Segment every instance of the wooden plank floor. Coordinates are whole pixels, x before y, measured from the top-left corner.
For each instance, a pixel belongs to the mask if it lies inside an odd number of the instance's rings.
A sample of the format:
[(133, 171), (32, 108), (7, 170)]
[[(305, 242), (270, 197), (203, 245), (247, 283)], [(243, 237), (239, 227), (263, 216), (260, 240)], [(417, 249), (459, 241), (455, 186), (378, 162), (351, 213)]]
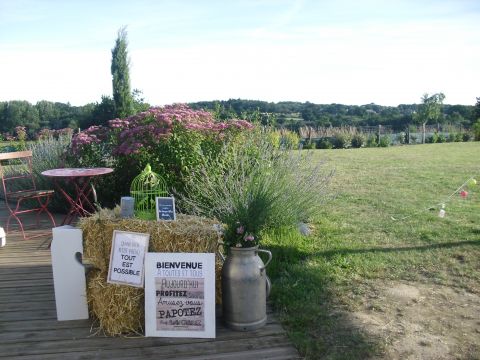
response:
[[(287, 338), (284, 330), (271, 313), (267, 325), (260, 330), (249, 332), (236, 332), (225, 328), (217, 316), (217, 338), (213, 339), (122, 337), (107, 337), (95, 333), (90, 320), (57, 322), (56, 315), (53, 282), (48, 236), (25, 241), (17, 233), (7, 234), (7, 243), (5, 247), (0, 247), (0, 359), (73, 359), (240, 359), (297, 359), (301, 358), (296, 350)], [(3, 203), (0, 212), (0, 225), (4, 227), (6, 212)]]

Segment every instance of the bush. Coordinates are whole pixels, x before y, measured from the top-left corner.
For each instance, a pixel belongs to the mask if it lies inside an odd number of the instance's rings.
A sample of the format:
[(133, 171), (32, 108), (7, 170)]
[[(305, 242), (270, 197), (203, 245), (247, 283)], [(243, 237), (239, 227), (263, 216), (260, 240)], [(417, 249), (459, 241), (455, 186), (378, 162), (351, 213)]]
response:
[(0, 153), (13, 152), (23, 150), (14, 142), (7, 142), (9, 143), (4, 143), (0, 144)]
[[(38, 189), (55, 189), (53, 181), (49, 178), (45, 177), (40, 173), (46, 170), (65, 167), (71, 167), (73, 164), (66, 162), (66, 155), (69, 150), (72, 138), (71, 133), (67, 133), (56, 138), (52, 136), (44, 138), (35, 142), (32, 142), (27, 145), (28, 149), (32, 151), (32, 169), (34, 176), (36, 185)], [(68, 209), (68, 205), (60, 193), (56, 192), (49, 205), (53, 211), (63, 211)]]
[(445, 143), (447, 140), (444, 134), (438, 134), (437, 142), (440, 143)]
[(332, 139), (332, 144), (335, 149), (343, 149), (347, 148), (351, 145), (349, 136), (347, 134), (340, 132), (339, 132), (335, 134), (334, 135)]
[(218, 155), (225, 143), (241, 144), (241, 136), (244, 131), (253, 129), (253, 125), (243, 120), (231, 120), (227, 122), (215, 122), (211, 113), (200, 110), (193, 110), (185, 105), (173, 105), (153, 109), (122, 119), (109, 120), (108, 127), (93, 126), (75, 136), (72, 141), (74, 156), (73, 160), (80, 166), (108, 166), (114, 168), (114, 176), (109, 178), (107, 183), (99, 182), (100, 194), (104, 205), (111, 206), (118, 202), (121, 196), (129, 194), (131, 181), (140, 173), (147, 164), (151, 164), (152, 170), (163, 177), (170, 191), (182, 192), (186, 180), (207, 158), (214, 158)]
[(462, 138), (463, 142), (467, 142), (471, 140), (472, 136), (471, 133), (467, 132), (466, 132), (462, 134)]
[(316, 144), (315, 141), (311, 141), (310, 139), (306, 141), (303, 145), (303, 149), (308, 150), (314, 149), (316, 148)]
[(328, 140), (329, 139), (324, 138), (319, 141), (318, 140), (317, 147), (319, 149), (332, 149), (333, 147), (332, 143)]
[(399, 144), (406, 144), (407, 140), (407, 134), (404, 132), (402, 132), (397, 135), (396, 140)]
[(437, 143), (438, 141), (439, 136), (437, 132), (433, 133), (430, 137), (429, 135), (425, 140), (426, 143)]
[(299, 135), (295, 132), (294, 132), (287, 130), (282, 130), (281, 133), (281, 142), (282, 146), (293, 149), (298, 149), (300, 143), (300, 139)]
[(375, 135), (371, 135), (367, 138), (366, 145), (368, 147), (376, 147), (378, 146), (377, 141), (377, 137)]
[(360, 148), (365, 145), (365, 136), (362, 134), (358, 133), (354, 135), (353, 136), (351, 140), (351, 146), (354, 148)]
[(281, 131), (275, 130), (271, 131), (269, 131), (266, 135), (268, 140), (272, 145), (274, 148), (278, 148), (281, 146), (281, 142), (282, 136), (280, 132)]
[[(301, 221), (307, 221), (318, 216), (322, 211), (324, 200), (328, 197), (327, 186), (333, 173), (324, 173), (321, 163), (310, 158), (313, 153), (298, 152), (287, 149), (275, 149), (265, 138), (265, 133), (251, 132), (244, 137), (243, 147), (224, 148), (217, 158), (207, 160), (187, 181), (184, 194), (178, 199), (183, 208), (194, 214), (217, 219), (226, 226), (224, 233), (224, 242), (226, 246), (250, 247), (258, 244), (263, 230), (287, 226), (295, 226)], [(219, 169), (218, 173), (211, 173), (210, 168)]]
[[(480, 119), (477, 119), (477, 120), (474, 124), (472, 128), (473, 129), (474, 139), (476, 141), (480, 141)], [(465, 140), (463, 141), (467, 141), (469, 140)]]
[(379, 147), (388, 147), (391, 143), (390, 137), (387, 135), (385, 135), (381, 137), (378, 144)]

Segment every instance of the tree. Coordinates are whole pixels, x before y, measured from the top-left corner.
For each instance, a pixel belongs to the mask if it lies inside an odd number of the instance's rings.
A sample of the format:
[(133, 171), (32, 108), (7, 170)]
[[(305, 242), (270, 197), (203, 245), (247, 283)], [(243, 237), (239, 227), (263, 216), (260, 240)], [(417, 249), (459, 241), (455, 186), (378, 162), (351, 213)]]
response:
[(49, 128), (58, 129), (62, 127), (60, 121), (61, 117), (61, 113), (60, 108), (55, 105), (57, 104), (49, 101), (43, 100), (37, 102), (35, 106), (39, 114), (40, 128)]
[(31, 136), (40, 127), (39, 120), (39, 114), (37, 109), (33, 105), (26, 101), (8, 101), (4, 107), (4, 108), (0, 130), (3, 131), (13, 132), (16, 126), (23, 126), (27, 127)]
[(102, 95), (102, 99), (100, 103), (96, 102), (90, 110), (91, 112), (89, 117), (83, 117), (80, 122), (80, 127), (84, 129), (89, 127), (93, 125), (107, 125), (108, 120), (111, 120), (115, 118), (115, 107), (114, 100), (108, 96)]
[(151, 106), (147, 103), (146, 103), (144, 98), (142, 97), (143, 93), (142, 91), (138, 89), (134, 89), (132, 92), (133, 104), (134, 112), (135, 114), (144, 111), (148, 110)]
[(419, 105), (418, 110), (414, 118), (417, 122), (422, 124), (423, 132), (422, 143), (425, 143), (425, 125), (430, 121), (438, 121), (442, 114), (443, 99), (444, 100), (446, 96), (442, 93), (437, 93), (430, 96), (426, 92), (422, 97), (422, 104)]
[(476, 99), (477, 101), (475, 105), (474, 110), (473, 122), (474, 122), (479, 119), (480, 119), (480, 97), (477, 97)]
[(122, 27), (118, 32), (118, 36), (116, 40), (115, 46), (112, 50), (112, 59), (111, 68), (113, 91), (113, 97), (115, 108), (115, 113), (116, 117), (124, 118), (134, 113), (133, 99), (130, 87), (129, 62), (127, 51), (127, 35), (126, 28)]

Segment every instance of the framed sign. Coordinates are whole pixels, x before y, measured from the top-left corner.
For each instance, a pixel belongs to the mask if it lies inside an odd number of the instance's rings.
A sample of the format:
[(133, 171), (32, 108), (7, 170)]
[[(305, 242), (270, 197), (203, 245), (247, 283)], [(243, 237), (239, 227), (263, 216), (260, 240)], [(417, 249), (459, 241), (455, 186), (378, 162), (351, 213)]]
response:
[(145, 264), (145, 326), (146, 336), (171, 337), (215, 338), (215, 255), (211, 253), (147, 253)]
[(139, 233), (114, 230), (110, 258), (110, 262), (107, 280), (108, 283), (127, 285), (144, 288), (144, 265), (145, 255), (148, 250), (149, 239), (150, 235), (145, 233)]
[(157, 221), (160, 220), (169, 220), (171, 221), (176, 220), (175, 205), (174, 197), (156, 197), (156, 211)]

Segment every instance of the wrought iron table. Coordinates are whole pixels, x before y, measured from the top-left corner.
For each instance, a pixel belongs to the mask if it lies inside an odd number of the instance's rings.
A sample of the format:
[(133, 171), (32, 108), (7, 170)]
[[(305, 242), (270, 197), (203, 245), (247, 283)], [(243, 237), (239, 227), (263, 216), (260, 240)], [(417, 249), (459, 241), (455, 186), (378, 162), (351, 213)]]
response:
[[(42, 175), (52, 178), (56, 186), (60, 192), (70, 204), (70, 208), (61, 225), (70, 224), (75, 217), (75, 215), (82, 217), (90, 215), (90, 212), (85, 208), (88, 207), (92, 210), (96, 209), (93, 204), (97, 201), (97, 196), (93, 183), (94, 177), (105, 175), (113, 172), (113, 169), (109, 168), (61, 168), (43, 171)], [(73, 195), (68, 194), (65, 188), (69, 183), (73, 185), (75, 194)], [(89, 199), (90, 195), (92, 195), (93, 200)]]

